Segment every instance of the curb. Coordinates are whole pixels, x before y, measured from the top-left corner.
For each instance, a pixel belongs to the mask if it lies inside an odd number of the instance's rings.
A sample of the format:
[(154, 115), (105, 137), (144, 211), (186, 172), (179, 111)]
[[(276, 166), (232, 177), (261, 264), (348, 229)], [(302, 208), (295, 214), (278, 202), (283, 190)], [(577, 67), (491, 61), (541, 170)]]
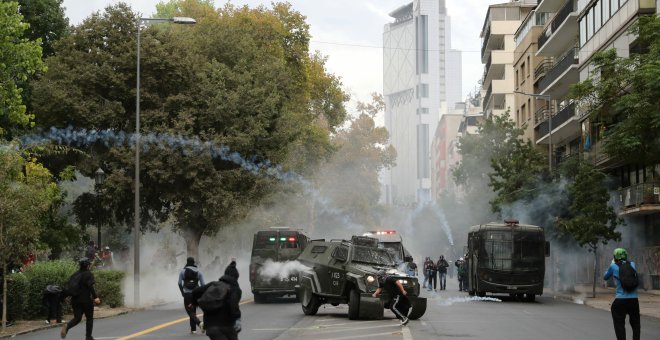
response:
[[(11, 334), (5, 335), (0, 336), (0, 339), (6, 339), (13, 338), (17, 336), (31, 333), (42, 330), (61, 327), (64, 323), (58, 324), (52, 324), (40, 326), (35, 328)], [(134, 312), (144, 310), (144, 308), (136, 308), (129, 311), (123, 311), (116, 314), (99, 317), (94, 317), (94, 320), (98, 320), (117, 316), (124, 315)]]

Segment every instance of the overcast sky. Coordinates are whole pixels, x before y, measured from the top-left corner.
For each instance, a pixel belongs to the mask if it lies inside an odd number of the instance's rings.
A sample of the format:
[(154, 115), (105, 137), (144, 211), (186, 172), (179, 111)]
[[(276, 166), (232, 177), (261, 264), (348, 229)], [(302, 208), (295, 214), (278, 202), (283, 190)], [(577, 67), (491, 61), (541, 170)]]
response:
[[(329, 71), (341, 77), (345, 89), (350, 93), (353, 100), (369, 101), (371, 92), (382, 92), (382, 42), (383, 26), (392, 20), (387, 14), (395, 9), (412, 1), (410, 0), (289, 0), (293, 7), (307, 17), (312, 36), (311, 49), (318, 50), (328, 57), (327, 67)], [(480, 61), (480, 40), (479, 35), (487, 9), (488, 4), (506, 2), (508, 0), (446, 0), (452, 24), (452, 48), (463, 51), (463, 98), (470, 91), (474, 89), (483, 72), (483, 66)], [(64, 0), (64, 5), (71, 24), (76, 25), (92, 13), (119, 1), (115, 0)], [(155, 6), (160, 0), (124, 0), (144, 16), (149, 16), (155, 12)], [(246, 4), (252, 7), (262, 4), (270, 7), (271, 0), (233, 0), (232, 3), (239, 5)], [(216, 7), (222, 6), (228, 0), (215, 0)], [(351, 104), (350, 110), (353, 111), (355, 105)]]

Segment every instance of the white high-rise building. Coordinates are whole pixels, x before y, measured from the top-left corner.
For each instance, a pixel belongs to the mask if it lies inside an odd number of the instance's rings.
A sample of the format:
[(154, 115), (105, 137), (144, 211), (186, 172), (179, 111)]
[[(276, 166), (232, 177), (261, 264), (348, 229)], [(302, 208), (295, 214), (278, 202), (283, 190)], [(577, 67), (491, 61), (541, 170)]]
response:
[(396, 166), (384, 173), (384, 201), (389, 204), (408, 205), (427, 202), (431, 199), (430, 159), (431, 141), (441, 113), (441, 102), (447, 102), (446, 56), (450, 45), (449, 19), (446, 12), (445, 0), (414, 0), (388, 14), (395, 20), (384, 27), (383, 42), (384, 81), (383, 92), (386, 106), (385, 115), (385, 124), (390, 134), (391, 142), (397, 152)]
[(450, 49), (447, 51), (446, 62), (446, 70), (445, 74), (446, 82), (446, 97), (448, 112), (456, 109), (456, 104), (464, 105), (465, 99), (462, 95), (462, 52), (454, 49)]

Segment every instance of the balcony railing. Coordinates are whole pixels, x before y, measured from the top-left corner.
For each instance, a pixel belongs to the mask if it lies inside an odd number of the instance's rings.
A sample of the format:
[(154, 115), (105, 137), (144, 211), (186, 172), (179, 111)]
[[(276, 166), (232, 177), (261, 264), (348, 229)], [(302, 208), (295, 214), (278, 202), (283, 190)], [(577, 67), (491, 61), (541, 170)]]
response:
[(560, 110), (557, 113), (557, 114), (552, 117), (552, 126), (553, 130), (561, 125), (571, 118), (575, 116), (575, 104), (573, 103), (569, 103), (571, 104), (565, 106)]
[(546, 74), (552, 67), (552, 60), (548, 58), (545, 58), (535, 69), (534, 76), (534, 80), (535, 82), (539, 81), (539, 79), (546, 75)]
[(489, 22), (485, 35), (484, 33), (484, 38), (481, 50), (481, 57), (483, 61), (484, 54), (490, 38), (490, 33), (491, 29), (490, 24)]
[(548, 119), (549, 115), (550, 115), (551, 111), (548, 105), (545, 105), (537, 110), (535, 113), (534, 117), (534, 121), (535, 125), (536, 125)]
[(660, 182), (650, 182), (648, 183), (642, 183), (633, 185), (619, 190), (619, 197), (620, 203), (623, 208), (638, 207), (643, 205), (660, 204)]
[(538, 90), (543, 91), (550, 85), (560, 76), (572, 65), (578, 64), (578, 60), (577, 56), (578, 50), (577, 48), (572, 48), (560, 58), (558, 62), (554, 64), (552, 68), (548, 70), (544, 77), (538, 81)]
[(485, 111), (487, 107), (491, 98), (490, 99), (492, 92), (492, 82), (489, 86), (483, 99), (483, 105), (482, 107)]
[(568, 0), (564, 5), (557, 13), (554, 17), (551, 23), (546, 28), (539, 37), (538, 42), (538, 48), (540, 49), (549, 39), (552, 34), (554, 34), (570, 14), (576, 10), (576, 0)]
[(577, 152), (573, 153), (565, 154), (560, 154), (556, 155), (554, 162), (555, 168), (563, 163), (568, 161), (571, 160), (579, 160), (580, 156), (581, 155)]

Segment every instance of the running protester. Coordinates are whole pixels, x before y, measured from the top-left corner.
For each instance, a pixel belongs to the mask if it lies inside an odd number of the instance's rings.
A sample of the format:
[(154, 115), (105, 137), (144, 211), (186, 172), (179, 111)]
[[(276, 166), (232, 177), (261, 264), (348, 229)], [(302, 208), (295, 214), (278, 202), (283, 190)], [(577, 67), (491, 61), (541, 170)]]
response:
[(376, 298), (384, 289), (390, 297), (390, 309), (400, 321), (402, 325), (406, 325), (409, 321), (408, 317), (411, 305), (409, 300), (407, 297), (407, 293), (402, 285), (399, 281), (399, 279), (388, 275), (383, 269), (377, 273), (379, 286), (372, 296)]

